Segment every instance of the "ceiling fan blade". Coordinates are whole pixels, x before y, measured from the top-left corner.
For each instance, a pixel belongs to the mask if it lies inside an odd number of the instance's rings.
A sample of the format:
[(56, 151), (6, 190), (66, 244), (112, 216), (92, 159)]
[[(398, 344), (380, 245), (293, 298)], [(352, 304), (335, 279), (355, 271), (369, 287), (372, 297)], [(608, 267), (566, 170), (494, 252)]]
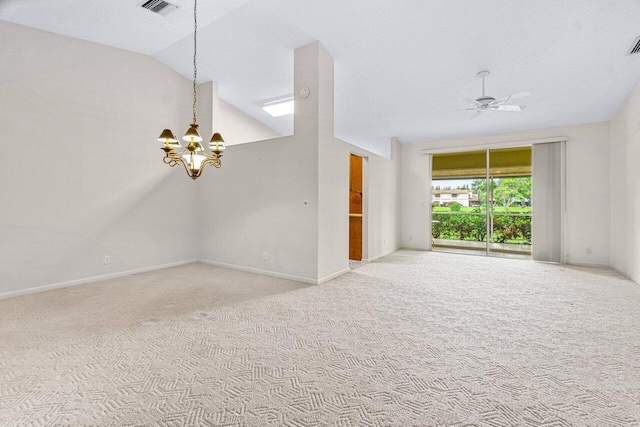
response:
[(438, 113), (439, 114), (446, 114), (459, 112), (470, 111), (477, 111), (477, 108), (464, 108), (466, 109), (451, 110)]
[(502, 104), (508, 102), (511, 98), (511, 96), (507, 96), (495, 100), (489, 103), (489, 106), (492, 106)]
[(477, 111), (469, 117), (469, 120), (474, 119), (480, 116), (483, 113), (479, 110)]
[(518, 112), (522, 111), (522, 110), (521, 106), (517, 105), (496, 105), (491, 107), (492, 110), (507, 111)]
[(523, 92), (518, 92), (508, 96), (501, 98), (495, 100), (490, 103), (491, 106), (496, 105), (504, 104), (512, 99), (516, 99), (525, 97), (530, 95), (530, 93), (529, 92), (521, 91)]

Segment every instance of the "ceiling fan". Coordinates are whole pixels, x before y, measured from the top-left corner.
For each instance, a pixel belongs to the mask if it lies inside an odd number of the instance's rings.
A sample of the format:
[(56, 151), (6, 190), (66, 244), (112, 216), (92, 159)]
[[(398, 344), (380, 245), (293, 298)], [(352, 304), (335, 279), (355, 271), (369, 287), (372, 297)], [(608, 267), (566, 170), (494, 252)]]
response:
[(524, 97), (531, 94), (527, 92), (519, 92), (497, 99), (491, 96), (485, 95), (485, 78), (490, 74), (489, 71), (482, 71), (477, 74), (478, 78), (482, 79), (482, 96), (470, 102), (474, 105), (470, 108), (467, 108), (466, 111), (475, 111), (476, 113), (469, 118), (475, 118), (485, 111), (502, 111), (519, 112), (526, 108), (525, 106), (508, 104), (506, 103), (511, 100)]

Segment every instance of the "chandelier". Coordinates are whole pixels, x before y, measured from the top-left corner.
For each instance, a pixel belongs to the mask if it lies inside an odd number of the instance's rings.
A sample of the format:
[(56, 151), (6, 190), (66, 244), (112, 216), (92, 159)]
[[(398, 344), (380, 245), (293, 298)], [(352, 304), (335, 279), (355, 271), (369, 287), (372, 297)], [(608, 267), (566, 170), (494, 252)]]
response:
[(164, 142), (164, 146), (161, 148), (165, 153), (163, 161), (171, 167), (181, 164), (185, 167), (187, 174), (194, 180), (201, 176), (204, 167), (208, 164), (220, 169), (221, 165), (221, 158), (226, 147), (222, 136), (218, 133), (214, 133), (209, 143), (210, 155), (205, 151), (201, 143), (203, 140), (198, 131), (198, 127), (196, 115), (197, 93), (197, 0), (194, 0), (194, 44), (193, 67), (193, 120), (183, 138), (188, 145), (179, 152), (175, 151), (183, 147), (170, 129), (164, 129), (157, 141)]

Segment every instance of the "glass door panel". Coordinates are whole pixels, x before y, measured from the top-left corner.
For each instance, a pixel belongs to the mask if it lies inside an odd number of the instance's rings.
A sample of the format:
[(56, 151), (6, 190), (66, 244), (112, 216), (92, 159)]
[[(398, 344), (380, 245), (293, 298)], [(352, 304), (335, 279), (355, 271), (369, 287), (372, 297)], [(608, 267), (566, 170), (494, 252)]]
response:
[(486, 159), (486, 150), (472, 152), (437, 154), (433, 156), (432, 169), (432, 206), (431, 210), (432, 232), (432, 247), (434, 251), (441, 251), (470, 254), (485, 255), (487, 250), (486, 201), (485, 193), (487, 164)]
[(487, 252), (490, 256), (529, 258), (531, 253), (531, 147), (520, 147), (489, 151), (489, 162), (488, 179), (490, 191), (488, 219), (489, 223)]

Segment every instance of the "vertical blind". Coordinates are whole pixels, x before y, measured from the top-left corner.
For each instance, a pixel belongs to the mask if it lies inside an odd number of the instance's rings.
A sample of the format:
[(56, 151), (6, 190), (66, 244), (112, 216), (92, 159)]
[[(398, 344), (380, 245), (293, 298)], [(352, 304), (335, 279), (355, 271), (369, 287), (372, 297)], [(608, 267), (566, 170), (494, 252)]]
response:
[(563, 159), (562, 150), (563, 142), (533, 144), (532, 211), (532, 258), (539, 261), (562, 262), (562, 170), (562, 163)]

